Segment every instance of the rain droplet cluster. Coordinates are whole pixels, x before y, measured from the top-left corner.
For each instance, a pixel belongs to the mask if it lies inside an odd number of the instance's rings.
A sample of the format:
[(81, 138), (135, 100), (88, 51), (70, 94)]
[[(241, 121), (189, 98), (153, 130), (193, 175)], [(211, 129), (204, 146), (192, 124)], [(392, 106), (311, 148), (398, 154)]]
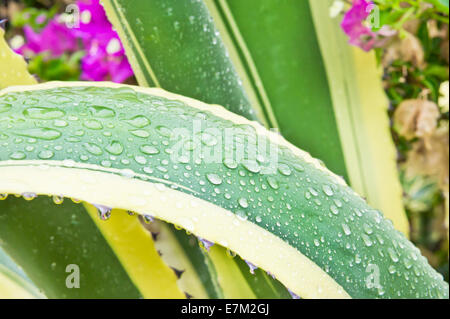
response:
[[(254, 139), (254, 128), (249, 125), (239, 125), (210, 113), (188, 106), (183, 102), (136, 92), (130, 88), (62, 87), (45, 90), (6, 94), (0, 97), (0, 161), (13, 160), (37, 160), (87, 163), (121, 170), (124, 176), (144, 179), (152, 177), (168, 182), (168, 186), (184, 192), (188, 190), (196, 196), (233, 212), (237, 223), (249, 221), (274, 234), (300, 251), (328, 273), (353, 297), (441, 297), (447, 294), (445, 284), (439, 284), (439, 276), (415, 247), (401, 234), (393, 229), (392, 223), (384, 218), (381, 213), (371, 208), (349, 188), (338, 184), (335, 177), (294, 154), (285, 146), (277, 146), (278, 158), (275, 170), (269, 174), (264, 172), (268, 159), (262, 154), (257, 154), (256, 159), (234, 160), (224, 156), (240, 149), (244, 155), (252, 151), (244, 141)], [(379, 268), (379, 286), (367, 288), (368, 268), (371, 264)], [(226, 144), (224, 137), (207, 133), (209, 128), (224, 130), (231, 127), (238, 133)], [(195, 234), (195, 220), (189, 220), (182, 226)], [(181, 146), (184, 152), (175, 163), (171, 155)], [(200, 131), (194, 132), (192, 126), (194, 121), (201, 124)], [(108, 209), (103, 209), (100, 216), (106, 219), (109, 213)], [(212, 154), (220, 154), (218, 160), (208, 161)], [(180, 128), (193, 134), (176, 134)], [(62, 202), (61, 198), (57, 196), (54, 203)], [(0, 200), (6, 198), (7, 194), (0, 194)], [(287, 258), (280, 254), (279, 259)], [(302, 276), (295, 273), (291, 276)]]

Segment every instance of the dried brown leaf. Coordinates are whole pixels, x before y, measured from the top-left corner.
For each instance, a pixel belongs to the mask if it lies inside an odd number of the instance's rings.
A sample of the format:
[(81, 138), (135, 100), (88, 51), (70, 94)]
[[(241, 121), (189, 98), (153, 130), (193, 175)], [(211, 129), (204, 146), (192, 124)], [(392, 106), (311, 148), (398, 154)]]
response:
[(397, 108), (394, 115), (394, 125), (398, 133), (408, 139), (411, 139), (415, 137), (426, 137), (432, 135), (437, 126), (437, 121), (440, 116), (439, 108), (434, 102), (421, 99), (410, 99), (402, 102)]
[(432, 134), (422, 138), (414, 144), (412, 150), (408, 153), (406, 165), (408, 174), (419, 175), (423, 175), (435, 177), (440, 187), (443, 192), (448, 192), (449, 186), (449, 131), (448, 122), (446, 122), (433, 132)]

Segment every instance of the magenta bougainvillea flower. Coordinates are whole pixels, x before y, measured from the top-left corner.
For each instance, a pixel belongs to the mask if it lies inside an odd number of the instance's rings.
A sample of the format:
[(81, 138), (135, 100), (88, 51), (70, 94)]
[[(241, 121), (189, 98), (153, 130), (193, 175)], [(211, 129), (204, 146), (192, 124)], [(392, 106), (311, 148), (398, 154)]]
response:
[(350, 38), (349, 43), (361, 47), (364, 51), (369, 51), (373, 47), (375, 43), (376, 33), (374, 32), (367, 26), (364, 23), (373, 8), (373, 2), (365, 0), (353, 0), (351, 9), (345, 13), (341, 26), (344, 31)]
[(392, 37), (397, 34), (397, 31), (392, 29), (389, 25), (385, 25), (375, 32), (368, 25), (366, 19), (368, 18), (375, 6), (372, 1), (362, 0), (353, 0), (351, 8), (345, 13), (341, 26), (344, 31), (349, 37), (349, 43), (359, 47), (366, 51), (373, 49), (371, 48), (381, 47), (387, 43), (390, 39)]
[(51, 20), (40, 33), (34, 32), (32, 28), (28, 26), (24, 26), (24, 31), (26, 42), (23, 46), (16, 50), (19, 53), (24, 55), (37, 54), (44, 52), (48, 52), (52, 57), (57, 57), (64, 53), (72, 53), (78, 50), (84, 50), (85, 54), (81, 61), (81, 79), (97, 81), (110, 80), (116, 82), (124, 82), (134, 74), (125, 54), (124, 48), (117, 34), (113, 29), (107, 18), (104, 10), (98, 0), (79, 0), (76, 4), (78, 5), (80, 14), (80, 22), (78, 26), (71, 27), (61, 22), (58, 16)]
[(15, 51), (23, 55), (37, 54), (44, 52), (48, 52), (52, 57), (56, 57), (66, 52), (75, 52), (78, 48), (77, 39), (73, 32), (64, 25), (52, 19), (47, 25), (38, 35), (30, 26), (25, 26), (24, 31), (26, 43)]
[(81, 0), (77, 2), (80, 11), (81, 21), (78, 29), (76, 29), (87, 50), (86, 54), (82, 60), (82, 79), (87, 80), (101, 81), (110, 79), (115, 82), (123, 82), (134, 74), (126, 57), (124, 49), (117, 34), (113, 29), (105, 14), (103, 7), (99, 4), (99, 0)]

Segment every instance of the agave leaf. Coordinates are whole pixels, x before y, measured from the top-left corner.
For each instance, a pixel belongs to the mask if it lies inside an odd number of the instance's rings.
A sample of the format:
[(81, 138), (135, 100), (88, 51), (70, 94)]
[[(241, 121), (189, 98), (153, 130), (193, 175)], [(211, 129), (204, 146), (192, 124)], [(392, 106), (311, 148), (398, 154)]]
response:
[(219, 36), (219, 32), (213, 22), (206, 6), (200, 1), (143, 1), (132, 4), (128, 1), (102, 1), (109, 18), (117, 30), (124, 44), (128, 56), (141, 86), (161, 86), (172, 91), (209, 102), (223, 105), (234, 112), (250, 119), (257, 119), (269, 125), (270, 120), (263, 115), (262, 106), (264, 102), (253, 89), (245, 71), (237, 58), (232, 62), (228, 56), (237, 56), (236, 52), (225, 47), (223, 42), (229, 40)]
[(28, 73), (27, 69), (27, 65), (21, 56), (13, 52), (9, 47), (4, 37), (5, 32), (0, 26), (0, 71), (1, 69), (0, 78), (0, 89), (13, 85), (20, 85), (35, 84), (36, 80)]
[[(211, 298), (244, 299), (262, 298), (267, 299), (290, 299), (291, 295), (283, 285), (273, 278), (268, 276), (263, 270), (257, 269), (252, 273), (248, 265), (238, 257), (233, 258), (232, 254), (222, 247), (215, 245), (206, 249), (203, 243), (199, 247), (198, 240), (195, 236), (187, 234), (184, 230), (180, 230), (161, 222), (155, 222), (148, 225), (156, 238), (155, 243), (158, 250), (162, 255), (163, 261), (175, 269), (190, 273), (196, 273), (203, 285), (196, 289), (206, 289), (206, 297)], [(178, 286), (185, 291), (192, 291), (191, 296), (201, 296), (205, 294), (197, 293), (192, 289), (196, 284), (182, 275), (178, 282)]]
[[(278, 128), (287, 140), (322, 160), (335, 173), (342, 176), (375, 207), (384, 211), (398, 229), (408, 235), (409, 228), (402, 204), (401, 189), (396, 172), (394, 146), (390, 138), (386, 110), (388, 101), (383, 95), (380, 77), (372, 55), (366, 56), (350, 48), (337, 22), (327, 15), (331, 1), (271, 1), (247, 0), (163, 1), (155, 0), (133, 3), (123, 0), (104, 0), (104, 4), (109, 18), (118, 30), (134, 69), (142, 86), (156, 86), (210, 103), (217, 103), (238, 114), (251, 118), (248, 110), (253, 108), (257, 119), (268, 127)], [(145, 82), (144, 77), (158, 79)], [(244, 101), (243, 96), (249, 97), (244, 104), (236, 100)]]
[(178, 286), (187, 293), (187, 297), (192, 298), (223, 298), (222, 288), (218, 282), (215, 268), (211, 263), (210, 258), (202, 250), (198, 244), (195, 236), (189, 235), (183, 230), (177, 230), (172, 226), (160, 221), (154, 221), (147, 226), (152, 233), (155, 240), (155, 245), (163, 260), (169, 266), (174, 269), (179, 278), (178, 281)]
[[(349, 46), (337, 20), (331, 19), (328, 14), (332, 1), (267, 1), (259, 5), (258, 1), (216, 0), (215, 3), (241, 51), (247, 52), (259, 73), (283, 135), (288, 140), (319, 158), (334, 172), (345, 177), (358, 193), (368, 198), (369, 203), (384, 212), (385, 216), (392, 220), (396, 228), (408, 235), (409, 228), (402, 204), (401, 188), (397, 175), (394, 146), (391, 140), (387, 112), (388, 103), (381, 85), (381, 75), (375, 64), (375, 58)], [(245, 43), (239, 42), (240, 37), (245, 39)]]
[[(119, 273), (123, 271), (123, 264), (127, 264), (126, 272), (139, 289), (142, 296), (148, 298), (183, 298), (184, 294), (198, 298), (215, 297), (215, 295), (206, 295), (202, 283), (208, 289), (207, 282), (203, 282), (196, 272), (183, 269), (184, 275), (177, 282), (188, 281), (188, 285), (179, 284), (183, 289), (182, 293), (174, 284), (174, 277), (171, 270), (160, 262), (160, 258), (153, 249), (153, 244), (148, 235), (144, 235), (137, 222), (133, 221), (126, 229), (126, 234), (120, 226), (119, 218), (114, 218), (115, 223), (110, 223), (106, 226), (101, 223), (97, 223), (98, 228), (108, 237), (107, 242), (115, 252), (117, 257), (121, 260), (122, 264), (116, 263), (109, 266), (113, 268), (117, 267)], [(7, 79), (2, 81), (5, 86), (20, 84), (33, 84), (37, 81), (28, 73), (25, 63), (22, 58), (11, 51), (4, 40), (2, 35), (0, 46), (4, 46), (4, 57), (0, 62), (9, 65), (2, 70), (2, 78)], [(85, 204), (85, 210), (95, 217), (98, 210), (91, 205)], [(23, 206), (23, 212), (30, 212), (36, 208), (31, 202)], [(37, 269), (31, 269), (34, 275), (40, 272), (49, 273), (48, 267), (41, 267)], [(52, 297), (66, 297), (66, 290), (62, 289), (57, 291)], [(126, 238), (140, 238), (141, 240), (126, 244)], [(79, 294), (68, 294), (72, 297), (92, 296), (91, 295)], [(173, 249), (169, 246), (165, 252), (173, 256)], [(39, 282), (43, 285), (50, 284), (50, 288), (45, 286), (47, 290), (52, 288), (52, 282)], [(108, 284), (104, 287), (98, 284), (98, 290), (109, 289)], [(123, 297), (130, 297), (129, 291), (125, 290)], [(6, 69), (15, 76), (7, 77)], [(52, 256), (52, 251), (46, 251), (47, 256)], [(212, 266), (206, 270), (214, 271)], [(107, 297), (99, 294), (95, 297)], [(60, 224), (57, 229), (64, 228)], [(74, 240), (73, 245), (79, 244)], [(16, 247), (16, 249), (23, 249), (23, 247)], [(96, 271), (103, 271), (99, 267)], [(51, 209), (56, 210), (56, 205)], [(6, 207), (3, 214), (7, 213)], [(142, 247), (137, 247), (139, 242)], [(94, 275), (95, 270), (91, 269)], [(142, 252), (138, 253), (140, 248)], [(45, 249), (45, 245), (41, 250)], [(159, 288), (158, 284), (163, 288)]]
[[(151, 298), (184, 297), (183, 293), (177, 289), (175, 274), (163, 264), (152, 244), (150, 236), (144, 232), (136, 218), (132, 218), (123, 212), (117, 212), (111, 219), (111, 223), (95, 224), (98, 219), (95, 209), (95, 221), (91, 218), (82, 204), (76, 204), (68, 199), (58, 206), (49, 198), (37, 198), (31, 203), (21, 199), (10, 197), (0, 203), (0, 214), (2, 221), (0, 228), (0, 239), (2, 246), (24, 270), (32, 281), (50, 298), (137, 298), (144, 297)], [(71, 288), (66, 285), (67, 278), (73, 271), (68, 265), (75, 265), (79, 268), (80, 288)], [(108, 237), (108, 231), (120, 228), (120, 237), (112, 238)], [(126, 227), (120, 225), (127, 219)], [(28, 210), (32, 207), (33, 211)]]
[(246, 70), (252, 75), (251, 79), (254, 87), (267, 99), (267, 112), (275, 117), (280, 131), (286, 139), (324, 161), (333, 172), (343, 176), (347, 174), (337, 127), (322, 59), (307, 1), (251, 1), (206, 1), (216, 23), (225, 25), (221, 33), (232, 39), (231, 45), (238, 51)]
[(320, 46), (327, 73), (334, 111), (338, 120), (338, 130), (344, 151), (346, 164), (350, 183), (357, 192), (367, 197), (369, 203), (382, 210), (385, 216), (393, 221), (396, 228), (406, 234), (410, 232), (402, 201), (402, 190), (398, 177), (396, 162), (396, 151), (390, 135), (390, 125), (388, 115), (388, 101), (382, 87), (382, 70), (376, 66), (376, 60), (373, 53), (366, 53), (359, 49), (348, 45), (347, 40), (340, 27), (338, 19), (331, 19), (328, 14), (328, 8), (332, 5), (332, 1), (310, 1), (313, 16)]
[(26, 281), (21, 277), (7, 268), (0, 264), (0, 299), (33, 299), (38, 298), (39, 294), (36, 291), (34, 286), (30, 283)]
[[(127, 246), (132, 251), (120, 251), (126, 238), (134, 238), (143, 231), (139, 229), (133, 231), (130, 226), (134, 225), (136, 229), (136, 223), (130, 223), (127, 229), (127, 236), (115, 242), (111, 241), (109, 245), (115, 245), (116, 253), (115, 258), (108, 253), (111, 249), (103, 238), (99, 237), (99, 229), (107, 230), (111, 228), (115, 223), (109, 223), (107, 228), (99, 226), (98, 230), (93, 227), (87, 227), (84, 231), (92, 230), (90, 234), (83, 233), (83, 237), (91, 239), (100, 244), (91, 246), (100, 250), (106, 247), (105, 252), (105, 259), (97, 259), (98, 263), (92, 262), (93, 267), (83, 267), (83, 279), (100, 278), (105, 280), (95, 280), (91, 282), (95, 287), (83, 285), (83, 289), (68, 289), (63, 283), (68, 274), (62, 274), (62, 265), (57, 265), (54, 261), (54, 253), (61, 253), (52, 245), (45, 245), (39, 244), (39, 234), (35, 234), (35, 244), (41, 245), (32, 251), (39, 252), (41, 259), (28, 263), (28, 258), (33, 256), (20, 256), (28, 247), (22, 238), (13, 237), (12, 246), (8, 247), (14, 255), (19, 254), (19, 258), (32, 278), (45, 292), (50, 298), (75, 297), (93, 297), (97, 298), (112, 297), (122, 297), (127, 298), (140, 296), (157, 298), (178, 297), (184, 297), (183, 293), (176, 287), (174, 273), (161, 262), (159, 257), (153, 249), (152, 239), (144, 238), (140, 244), (147, 243), (148, 247), (138, 254), (136, 253), (138, 241)], [(0, 64), (2, 70), (0, 78), (0, 87), (4, 87), (18, 84), (35, 84), (36, 80), (28, 73), (26, 64), (22, 57), (11, 51), (3, 37), (4, 31), (0, 28), (0, 47), (2, 56)], [(41, 296), (32, 289), (33, 284), (26, 281), (26, 275), (18, 273), (19, 280), (16, 275), (7, 277), (4, 271), (2, 281), (2, 293), (19, 298), (17, 284), (33, 296)], [(11, 210), (20, 208), (21, 214), (27, 214), (42, 210), (42, 205), (37, 201), (32, 204), (24, 203), (9, 205), (2, 203), (2, 215), (12, 214)], [(52, 219), (55, 224), (47, 225), (46, 219), (36, 219), (35, 224), (40, 224), (39, 221), (43, 221), (46, 225), (36, 228), (43, 231), (41, 234), (42, 238), (48, 238), (48, 230), (61, 232), (66, 226), (68, 219), (64, 220)], [(87, 251), (77, 238), (81, 230), (74, 230), (71, 235), (63, 239), (62, 247), (72, 244), (70, 251)], [(84, 222), (91, 225), (85, 210), (78, 207), (69, 215), (76, 219), (78, 214)], [(47, 214), (60, 214), (61, 207), (54, 205), (47, 205)], [(108, 264), (108, 270), (115, 276), (109, 276), (101, 263), (109, 258), (114, 261)], [(26, 223), (22, 223), (22, 220), (16, 219), (16, 224), (10, 230), (17, 228), (22, 229), (27, 227)], [(119, 287), (111, 288), (115, 280), (123, 281), (123, 289)], [(117, 261), (117, 257), (128, 263), (128, 269), (124, 271), (123, 265)], [(57, 272), (60, 278), (55, 280), (55, 269), (49, 267), (49, 263), (58, 267)], [(151, 272), (150, 277), (143, 273), (143, 265), (148, 267), (145, 271)], [(4, 112), (9, 106), (7, 102), (0, 111)], [(156, 288), (155, 284), (159, 282), (163, 288)], [(141, 290), (137, 289), (132, 279), (137, 283)], [(82, 259), (83, 263), (91, 262), (91, 260)], [(130, 265), (130, 260), (135, 261), (135, 265)], [(66, 254), (64, 258), (70, 258), (71, 254)], [(153, 274), (166, 276), (154, 277)], [(108, 279), (104, 278), (105, 274), (108, 275)], [(10, 284), (12, 279), (15, 285)], [(126, 258), (129, 254), (132, 258)], [(87, 258), (90, 256), (82, 255)]]
[[(269, 272), (296, 294), (304, 298), (325, 297), (435, 298), (448, 296), (448, 286), (413, 245), (375, 210), (371, 208), (338, 177), (327, 170), (319, 162), (280, 137), (256, 124), (223, 109), (160, 90), (125, 86), (108, 83), (63, 82), (6, 89), (0, 93), (0, 102), (8, 101), (12, 107), (1, 114), (0, 131), (4, 134), (0, 156), (0, 193), (20, 194), (32, 192), (41, 195), (59, 195), (153, 216), (181, 227), (198, 236), (226, 247), (254, 265)], [(221, 144), (228, 129), (236, 130), (232, 140), (238, 149), (271, 144), (274, 158), (259, 149), (257, 157), (239, 157), (232, 164), (224, 154), (234, 153), (229, 141)], [(7, 243), (17, 237), (19, 232), (2, 230), (1, 235), (9, 233), (12, 238), (1, 238)], [(54, 126), (56, 114), (59, 121), (71, 122), (70, 126)], [(371, 272), (376, 272), (375, 281), (368, 284), (367, 279)], [(1, 226), (9, 230), (17, 221), (5, 224), (3, 219)], [(97, 128), (101, 126), (107, 128), (107, 134)], [(32, 113), (28, 101), (34, 101)], [(19, 214), (6, 214), (10, 219)], [(14, 143), (21, 137), (24, 143)]]
[(10, 258), (1, 248), (0, 250), (0, 299), (27, 299), (44, 298), (44, 297), (33, 284), (28, 278), (25, 274)]
[(162, 87), (173, 92), (199, 99), (208, 103), (216, 103), (224, 106), (236, 113), (251, 119), (258, 118), (263, 121), (263, 116), (249, 105), (253, 104), (257, 110), (258, 101), (251, 90), (245, 91), (241, 87), (247, 83), (241, 83), (242, 76), (238, 75), (238, 70), (231, 62), (222, 41), (203, 1), (151, 0), (130, 2), (125, 0), (102, 0), (103, 5), (110, 20), (119, 34), (124, 45), (135, 74), (141, 86), (153, 86)]
[(239, 257), (235, 257), (236, 263), (240, 270), (243, 275), (245, 281), (252, 289), (257, 299), (266, 299), (273, 298), (284, 299), (288, 299), (293, 298), (289, 292), (281, 283), (274, 279), (271, 275), (267, 273), (262, 269), (258, 268), (253, 270), (253, 265), (248, 265), (246, 261), (245, 261)]
[(100, 231), (120, 261), (124, 269), (144, 298), (184, 298), (185, 296), (183, 292), (179, 290), (179, 285), (175, 283), (176, 275), (162, 260), (154, 244), (151, 234), (145, 231), (136, 216), (129, 216), (128, 211), (112, 210), (111, 215), (106, 222), (98, 217), (99, 212), (98, 208), (92, 205), (85, 204), (85, 208)]

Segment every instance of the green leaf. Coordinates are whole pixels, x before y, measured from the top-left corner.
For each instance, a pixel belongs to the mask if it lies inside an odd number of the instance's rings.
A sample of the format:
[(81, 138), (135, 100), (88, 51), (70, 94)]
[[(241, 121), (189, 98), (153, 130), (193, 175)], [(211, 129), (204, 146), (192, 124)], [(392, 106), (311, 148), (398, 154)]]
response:
[[(140, 84), (146, 86), (156, 86), (210, 103), (219, 104), (236, 113), (251, 118), (248, 111), (253, 109), (257, 119), (267, 127), (277, 128), (287, 140), (322, 160), (335, 173), (342, 176), (375, 207), (383, 210), (399, 230), (408, 233), (408, 225), (401, 198), (401, 191), (395, 164), (395, 149), (390, 136), (387, 113), (388, 102), (383, 93), (380, 75), (375, 65), (374, 57), (353, 52), (338, 24), (328, 16), (330, 1), (298, 1), (294, 0), (274, 1), (245, 0), (167, 1), (153, 0), (134, 3), (123, 0), (104, 0), (104, 4), (109, 18), (119, 32)], [(249, 97), (244, 104), (243, 96)]]
[(155, 241), (155, 246), (165, 263), (171, 267), (176, 273), (178, 277), (178, 286), (186, 293), (188, 298), (223, 298), (223, 292), (221, 287), (217, 280), (217, 275), (216, 270), (209, 257), (198, 244), (195, 236), (189, 235), (183, 230), (179, 230), (172, 226), (160, 221), (154, 221), (145, 226), (150, 230)]
[[(59, 206), (55, 205), (51, 199), (39, 198), (33, 201), (33, 211), (28, 211), (27, 207), (29, 203), (22, 199), (14, 198), (10, 198), (0, 202), (0, 239), (2, 246), (24, 270), (32, 281), (40, 288), (48, 298), (139, 298), (141, 295), (129, 278), (114, 254), (89, 216), (84, 210), (82, 205), (77, 205), (68, 200)], [(80, 271), (80, 288), (70, 288), (66, 286), (66, 280), (70, 273), (65, 271), (68, 265), (76, 265)], [(47, 221), (42, 224), (41, 220)]]
[[(305, 298), (323, 297), (388, 298), (447, 298), (448, 286), (413, 245), (375, 210), (371, 208), (338, 177), (331, 173), (318, 162), (277, 135), (224, 109), (160, 90), (101, 83), (76, 83), (62, 82), (8, 89), (0, 92), (0, 102), (7, 102), (11, 106), (1, 113), (2, 148), (0, 152), (0, 193), (22, 194), (29, 199), (30, 193), (78, 198), (91, 203), (148, 214), (179, 226), (200, 237), (226, 247), (254, 265), (271, 273), (282, 283), (298, 295)], [(111, 220), (103, 224), (102, 235), (109, 241), (117, 240), (114, 236), (129, 224), (114, 212)], [(21, 232), (9, 230), (27, 221), (16, 220), (5, 227), (11, 238), (2, 242), (24, 241)], [(235, 153), (230, 142), (236, 145), (236, 150), (247, 149), (247, 155), (230, 162), (229, 156)], [(222, 143), (228, 129), (235, 129), (232, 140)], [(55, 124), (55, 119), (72, 123), (64, 128)], [(6, 220), (20, 217), (20, 208), (16, 214), (7, 214)], [(269, 150), (257, 149), (263, 145), (273, 146)], [(118, 257), (122, 264), (134, 262)], [(14, 250), (18, 255), (26, 250)], [(196, 124), (199, 130), (191, 130)], [(255, 146), (258, 152), (252, 155)]]
[(428, 0), (426, 1), (434, 5), (438, 11), (440, 11), (446, 14), (449, 14), (449, 0)]
[(0, 251), (0, 299), (18, 298), (22, 299), (27, 298), (43, 298), (42, 294), (38, 290), (18, 266), (6, 254), (1, 248)]
[(205, 5), (202, 1), (152, 0), (131, 2), (124, 0), (104, 0), (102, 3), (110, 20), (119, 34), (140, 85), (162, 87), (173, 92), (193, 97), (208, 103), (220, 104), (236, 113), (251, 119), (263, 117), (252, 109), (250, 105), (258, 105), (257, 98), (242, 89), (243, 85), (237, 69), (229, 59), (229, 55)]
[(409, 227), (402, 201), (402, 190), (398, 177), (396, 162), (396, 150), (390, 134), (390, 126), (388, 112), (389, 103), (382, 86), (382, 70), (376, 66), (376, 58), (373, 52), (366, 53), (356, 47), (350, 46), (346, 37), (339, 26), (339, 21), (328, 18), (327, 9), (332, 1), (310, 1), (311, 9), (325, 66), (338, 128), (338, 132), (344, 152), (346, 166), (349, 177), (349, 183), (358, 193), (367, 198), (369, 203), (384, 213), (385, 217), (391, 220), (397, 229), (408, 235)]
[(19, 55), (13, 52), (9, 47), (4, 37), (4, 31), (0, 26), (0, 68), (1, 72), (0, 77), (0, 89), (13, 85), (20, 85), (33, 84), (37, 81), (29, 74), (27, 70), (27, 66), (23, 58)]

